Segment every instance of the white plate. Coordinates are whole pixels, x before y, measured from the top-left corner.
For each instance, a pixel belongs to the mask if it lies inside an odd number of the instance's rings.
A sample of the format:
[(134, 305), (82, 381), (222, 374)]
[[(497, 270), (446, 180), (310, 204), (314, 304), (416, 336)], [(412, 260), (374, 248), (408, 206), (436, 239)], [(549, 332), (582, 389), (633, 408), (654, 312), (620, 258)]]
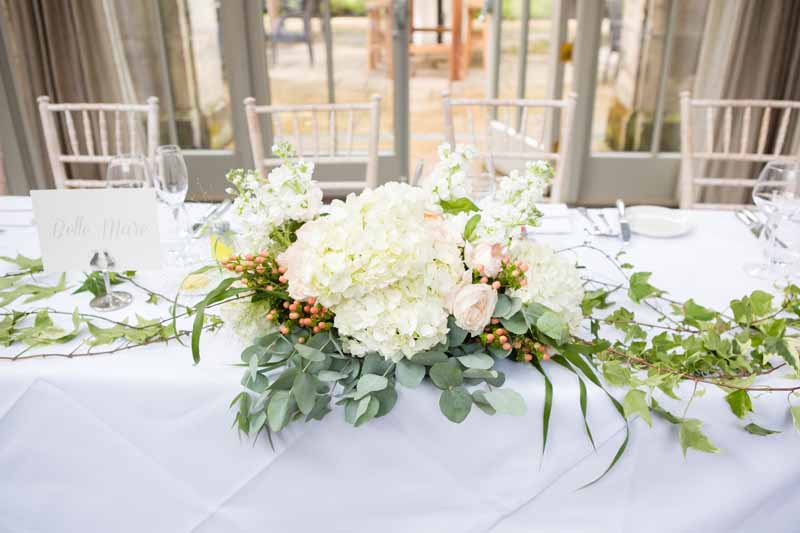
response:
[(636, 234), (652, 237), (663, 238), (678, 237), (691, 231), (692, 225), (687, 214), (678, 210), (655, 206), (636, 206), (626, 209), (626, 214), (631, 226), (631, 230)]

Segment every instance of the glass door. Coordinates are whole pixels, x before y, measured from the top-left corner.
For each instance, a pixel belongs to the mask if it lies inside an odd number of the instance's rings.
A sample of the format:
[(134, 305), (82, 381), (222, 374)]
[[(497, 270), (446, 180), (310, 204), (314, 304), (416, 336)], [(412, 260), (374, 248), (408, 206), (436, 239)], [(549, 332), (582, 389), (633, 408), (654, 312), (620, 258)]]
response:
[[(256, 98), (258, 106), (268, 104), (282, 106), (301, 104), (346, 103), (367, 103), (375, 95), (380, 96), (379, 180), (383, 182), (407, 177), (407, 123), (404, 117), (408, 106), (407, 95), (408, 80), (404, 72), (403, 50), (406, 19), (405, 0), (364, 2), (360, 1), (302, 0), (263, 0), (249, 3), (258, 5), (259, 13), (249, 13), (262, 21), (261, 44), (254, 52), (260, 53), (266, 65), (265, 84), (269, 87), (264, 99)], [(289, 114), (281, 114), (281, 132), (293, 139), (297, 132), (304, 147), (329, 146), (329, 136), (345, 139), (352, 127), (356, 152), (365, 146), (370, 125), (368, 113), (354, 114), (352, 125), (341, 119), (331, 124), (327, 113), (304, 114), (294, 124)], [(321, 181), (351, 179), (365, 174), (365, 165), (317, 163), (314, 176)], [(265, 154), (273, 144), (272, 128), (263, 123)]]
[(572, 201), (591, 204), (609, 204), (620, 196), (633, 203), (675, 204), (680, 157), (680, 129), (679, 92), (690, 88), (696, 75), (708, 2), (704, 0), (606, 0), (602, 2), (578, 2), (578, 36), (576, 43), (576, 59), (581, 66), (576, 71), (576, 87), (579, 97), (575, 128), (579, 149), (575, 151)]

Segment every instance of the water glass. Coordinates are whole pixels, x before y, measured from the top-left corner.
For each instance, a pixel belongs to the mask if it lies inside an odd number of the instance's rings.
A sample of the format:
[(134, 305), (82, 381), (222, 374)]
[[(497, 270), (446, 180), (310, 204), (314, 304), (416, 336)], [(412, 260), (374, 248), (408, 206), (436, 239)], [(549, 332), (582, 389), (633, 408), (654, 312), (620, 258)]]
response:
[(146, 160), (142, 154), (122, 154), (113, 158), (108, 165), (106, 173), (106, 188), (144, 188), (149, 186), (151, 179), (148, 164)]
[(766, 239), (765, 257), (766, 263), (746, 266), (747, 272), (752, 276), (773, 281), (785, 280), (790, 274), (794, 260), (791, 254), (792, 245), (797, 238), (790, 232), (797, 227), (795, 221), (800, 215), (800, 162), (780, 162), (774, 161), (765, 165), (754, 187), (753, 194), (754, 202), (766, 217), (763, 232)]
[(156, 148), (154, 183), (159, 199), (171, 211), (171, 220), (165, 228), (168, 263), (177, 266), (184, 266), (189, 263), (188, 254), (190, 243), (190, 220), (184, 204), (188, 189), (189, 180), (187, 167), (181, 149), (175, 145), (166, 145)]
[(492, 197), (495, 191), (496, 182), (496, 178), (493, 173), (484, 172), (469, 175), (467, 181), (469, 197), (473, 202), (479, 205), (485, 201), (485, 199)]

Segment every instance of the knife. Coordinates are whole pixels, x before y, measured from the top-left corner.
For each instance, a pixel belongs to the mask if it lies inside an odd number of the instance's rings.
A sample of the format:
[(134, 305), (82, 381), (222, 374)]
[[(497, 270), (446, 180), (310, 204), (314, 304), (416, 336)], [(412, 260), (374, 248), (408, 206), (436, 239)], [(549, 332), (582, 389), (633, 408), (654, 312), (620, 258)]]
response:
[(625, 205), (622, 199), (617, 199), (616, 204), (619, 214), (620, 233), (623, 241), (626, 242), (630, 241), (631, 235), (630, 225), (626, 217), (625, 212)]
[(755, 222), (741, 209), (736, 209), (735, 214), (740, 221), (747, 227), (754, 236), (760, 237), (761, 231), (761, 227), (760, 223)]

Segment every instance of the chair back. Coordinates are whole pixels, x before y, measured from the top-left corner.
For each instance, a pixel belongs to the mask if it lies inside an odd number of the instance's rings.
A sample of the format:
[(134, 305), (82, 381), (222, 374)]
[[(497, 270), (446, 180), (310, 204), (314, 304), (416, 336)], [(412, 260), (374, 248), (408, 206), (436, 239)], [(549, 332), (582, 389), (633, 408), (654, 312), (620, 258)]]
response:
[(265, 152), (260, 117), (266, 115), (271, 125), (274, 144), (285, 140), (293, 145), (298, 155), (307, 161), (322, 164), (366, 164), (365, 177), (332, 181), (317, 181), (324, 191), (351, 192), (378, 186), (378, 153), (380, 129), (380, 95), (372, 95), (370, 102), (356, 103), (286, 105), (256, 105), (255, 98), (249, 97), (244, 100), (245, 109), (254, 163), (261, 176), (266, 177), (270, 167), (278, 166), (281, 162), (271, 151)]
[[(106, 186), (106, 181), (101, 179), (83, 179), (68, 177), (65, 164), (108, 164), (115, 156), (126, 153), (141, 153), (152, 163), (159, 140), (159, 102), (157, 97), (149, 97), (146, 104), (71, 103), (51, 103), (49, 96), (39, 96), (38, 102), (45, 142), (56, 188), (101, 188)], [(58, 127), (59, 118), (66, 130), (67, 148), (62, 149)], [(76, 121), (80, 124), (83, 135), (79, 136)], [(140, 137), (144, 125), (144, 142)]]
[[(443, 91), (445, 131), (445, 140), (454, 146), (458, 143), (467, 143), (473, 145), (483, 159), (489, 173), (496, 174), (498, 170), (505, 171), (505, 166), (519, 166), (526, 161), (538, 159), (552, 162), (555, 168), (555, 174), (549, 197), (550, 201), (563, 201), (565, 173), (564, 166), (569, 150), (576, 98), (574, 92), (561, 100), (501, 99), (450, 98), (449, 91)], [(465, 132), (461, 134), (456, 133), (457, 128)], [(463, 108), (464, 114), (458, 113)]]
[[(692, 99), (688, 90), (680, 94), (681, 110), (681, 169), (679, 197), (680, 208), (736, 209), (743, 204), (705, 203), (697, 200), (703, 187), (732, 187), (744, 189), (752, 188), (757, 180), (748, 178), (728, 178), (704, 176), (697, 168), (700, 161), (720, 161), (762, 163), (773, 161), (795, 162), (800, 161), (800, 154), (785, 153), (785, 143), (793, 113), (800, 108), (800, 102), (771, 100), (728, 100)], [(767, 150), (768, 142), (777, 124), (777, 129), (771, 149)], [(800, 115), (793, 122), (800, 120)]]

